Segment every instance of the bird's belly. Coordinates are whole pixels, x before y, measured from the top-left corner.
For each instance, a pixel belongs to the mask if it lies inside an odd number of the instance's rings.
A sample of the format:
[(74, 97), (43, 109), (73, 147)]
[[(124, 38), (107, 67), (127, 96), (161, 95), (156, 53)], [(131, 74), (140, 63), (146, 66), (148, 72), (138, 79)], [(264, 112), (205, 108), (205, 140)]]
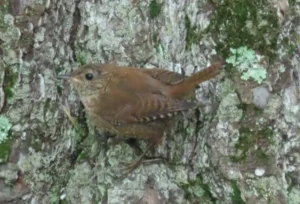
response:
[(93, 120), (92, 121), (99, 131), (105, 132), (109, 132), (116, 135), (124, 137), (140, 139), (148, 140), (156, 143), (160, 143), (162, 139), (163, 135), (166, 130), (167, 125), (162, 121), (157, 121), (145, 124), (134, 124), (114, 125), (112, 124), (99, 117), (96, 117), (98, 118)]

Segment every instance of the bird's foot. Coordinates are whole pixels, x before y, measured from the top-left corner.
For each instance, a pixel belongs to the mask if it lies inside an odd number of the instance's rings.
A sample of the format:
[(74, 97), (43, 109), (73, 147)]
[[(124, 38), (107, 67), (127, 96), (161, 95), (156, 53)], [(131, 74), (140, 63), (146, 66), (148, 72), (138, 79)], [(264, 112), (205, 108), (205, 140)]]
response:
[(123, 172), (124, 175), (127, 175), (132, 172), (140, 166), (141, 164), (146, 163), (150, 163), (154, 162), (161, 161), (161, 158), (152, 158), (150, 159), (140, 158), (136, 160), (131, 162), (121, 162), (121, 166), (122, 165), (124, 166), (117, 168), (122, 172)]

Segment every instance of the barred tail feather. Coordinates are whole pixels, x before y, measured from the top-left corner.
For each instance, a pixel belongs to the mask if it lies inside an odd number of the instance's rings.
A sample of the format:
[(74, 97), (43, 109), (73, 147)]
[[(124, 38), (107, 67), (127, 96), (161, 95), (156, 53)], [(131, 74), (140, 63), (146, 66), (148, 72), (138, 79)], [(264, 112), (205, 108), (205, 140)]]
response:
[(176, 84), (171, 87), (170, 96), (174, 98), (180, 98), (184, 96), (187, 92), (194, 89), (201, 83), (205, 81), (207, 81), (215, 77), (220, 73), (222, 65), (224, 64), (220, 63), (216, 63), (206, 68), (196, 73), (195, 73), (181, 82), (177, 84)]

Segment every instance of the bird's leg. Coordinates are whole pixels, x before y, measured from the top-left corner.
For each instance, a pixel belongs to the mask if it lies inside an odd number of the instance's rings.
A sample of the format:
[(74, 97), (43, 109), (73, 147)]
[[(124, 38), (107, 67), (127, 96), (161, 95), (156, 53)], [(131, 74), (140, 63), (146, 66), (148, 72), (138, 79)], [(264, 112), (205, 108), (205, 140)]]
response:
[[(143, 154), (143, 151), (140, 146), (137, 139), (133, 138), (128, 138), (130, 139), (126, 139), (125, 142), (126, 143), (133, 149), (136, 155)], [(153, 161), (154, 159), (153, 157), (149, 157), (145, 155), (144, 157), (144, 161), (142, 162)], [(153, 148), (151, 152), (152, 153), (153, 153), (155, 149)]]
[(151, 142), (147, 147), (147, 149), (141, 154), (143, 155), (140, 155), (138, 159), (132, 162), (125, 164), (123, 161), (123, 163), (125, 166), (119, 169), (124, 170), (123, 176), (125, 174), (127, 174), (131, 172), (137, 168), (141, 163), (146, 162), (152, 161), (156, 161), (158, 159), (152, 159), (144, 160), (144, 159), (146, 155), (155, 145), (155, 143)]
[(133, 138), (128, 138), (130, 139), (126, 139), (125, 142), (126, 143), (134, 150), (135, 154), (142, 154), (143, 152), (138, 143), (137, 139)]

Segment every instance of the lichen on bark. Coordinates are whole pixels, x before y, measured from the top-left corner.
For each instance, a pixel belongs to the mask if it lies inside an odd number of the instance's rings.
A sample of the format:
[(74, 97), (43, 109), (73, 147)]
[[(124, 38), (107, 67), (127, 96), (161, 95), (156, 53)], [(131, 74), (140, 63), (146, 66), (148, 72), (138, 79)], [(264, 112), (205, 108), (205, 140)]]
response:
[[(1, 117), (5, 117), (11, 125), (5, 158), (0, 164), (0, 203), (181, 203), (299, 203), (299, 116), (299, 64), (300, 1), (278, 1), (222, 0), (204, 1), (118, 0), (85, 1), (81, 0), (5, 0), (0, 2), (0, 105)], [(151, 156), (160, 157), (162, 161), (143, 164), (126, 178), (120, 178), (118, 168), (122, 161), (130, 161), (138, 157), (137, 152), (126, 143), (95, 132), (80, 102), (77, 94), (67, 82), (57, 80), (56, 75), (67, 73), (80, 65), (92, 62), (111, 63), (134, 66), (142, 68), (158, 67), (189, 75), (216, 61), (219, 56), (227, 60), (230, 56), (230, 49), (246, 47), (265, 59), (258, 63), (268, 72), (265, 79), (259, 84), (250, 78), (243, 81), (241, 72), (234, 65), (227, 65), (221, 75), (211, 81), (203, 83), (197, 91), (197, 99), (208, 105), (204, 108), (178, 119), (170, 134), (165, 137), (162, 146), (156, 148)], [(141, 148), (145, 149), (146, 143), (139, 141)]]

